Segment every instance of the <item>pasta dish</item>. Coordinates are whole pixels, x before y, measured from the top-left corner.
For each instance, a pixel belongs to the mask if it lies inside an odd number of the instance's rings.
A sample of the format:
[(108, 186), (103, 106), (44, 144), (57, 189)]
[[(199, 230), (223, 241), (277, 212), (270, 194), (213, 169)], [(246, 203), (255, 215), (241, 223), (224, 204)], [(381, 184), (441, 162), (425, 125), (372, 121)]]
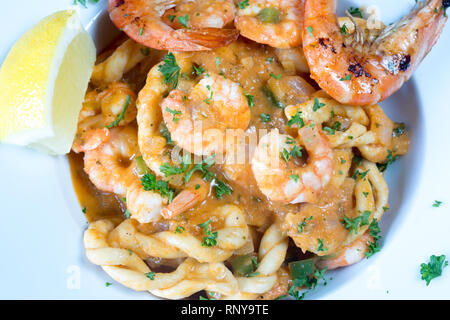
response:
[(434, 45), (446, 21), (445, 10), (450, 3), (441, 0), (419, 1), (410, 14), (395, 24), (386, 26), (377, 18), (357, 8), (350, 8), (343, 17), (335, 17), (336, 0), (243, 1), (223, 0), (179, 1), (109, 0), (108, 9), (112, 21), (123, 33), (98, 57), (78, 120), (78, 130), (69, 156), (74, 187), (89, 224), (83, 238), (88, 260), (99, 266), (115, 281), (136, 291), (147, 291), (155, 296), (170, 299), (194, 298), (223, 299), (275, 299), (289, 296), (300, 299), (322, 279), (326, 271), (352, 265), (380, 251), (379, 221), (388, 209), (388, 187), (384, 175), (389, 166), (409, 150), (408, 132), (400, 119), (390, 119), (378, 104), (399, 89)]

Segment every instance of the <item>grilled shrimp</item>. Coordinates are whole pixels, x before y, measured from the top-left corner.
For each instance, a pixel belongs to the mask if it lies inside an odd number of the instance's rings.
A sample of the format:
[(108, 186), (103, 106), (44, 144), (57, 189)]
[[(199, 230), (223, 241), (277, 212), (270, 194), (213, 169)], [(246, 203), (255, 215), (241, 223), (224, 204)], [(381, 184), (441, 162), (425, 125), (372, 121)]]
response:
[(269, 45), (278, 48), (293, 48), (301, 45), (302, 41), (303, 7), (303, 1), (295, 0), (249, 0), (248, 6), (243, 5), (238, 9), (237, 16), (235, 20), (235, 26), (240, 31), (241, 35), (256, 42)]
[(303, 47), (311, 72), (311, 76), (319, 85), (323, 89), (335, 99), (340, 102), (352, 105), (367, 105), (374, 104), (387, 98), (399, 89), (411, 76), (414, 71), (431, 49), (438, 39), (447, 19), (444, 11), (450, 4), (448, 0), (431, 0), (417, 2), (413, 11), (394, 25), (384, 28), (375, 39), (365, 39), (361, 35), (356, 43), (350, 45), (346, 44), (345, 37), (340, 28), (335, 13), (337, 0), (306, 0), (303, 36)]
[[(233, 5), (231, 0), (226, 0), (219, 2), (208, 0), (200, 0), (195, 2), (170, 0), (108, 0), (108, 9), (111, 19), (118, 28), (123, 31), (131, 38), (137, 42), (152, 48), (162, 50), (187, 51), (198, 51), (225, 46), (237, 39), (239, 33), (233, 29), (221, 29), (234, 15), (234, 9), (229, 9)], [(175, 29), (166, 23), (162, 17), (167, 10), (175, 8), (180, 4), (184, 15), (177, 18), (184, 28)], [(175, 16), (167, 14), (167, 18), (171, 17), (175, 20)], [(211, 13), (210, 8), (217, 9)]]
[(295, 204), (295, 203), (310, 202), (315, 200), (317, 195), (330, 180), (331, 175), (333, 168), (333, 155), (332, 150), (327, 139), (320, 128), (312, 122), (308, 122), (304, 127), (298, 130), (299, 135), (308, 154), (307, 166), (301, 167), (294, 162), (302, 157), (302, 148), (298, 145), (296, 140), (288, 135), (283, 134), (279, 134), (277, 130), (273, 130), (268, 134), (261, 138), (252, 160), (252, 167), (254, 175), (260, 189), (270, 200)]
[(169, 93), (168, 97), (161, 102), (161, 107), (164, 121), (171, 134), (172, 139), (181, 147), (192, 153), (199, 155), (204, 155), (219, 154), (223, 153), (225, 133), (225, 129), (246, 129), (250, 121), (250, 108), (242, 88), (237, 83), (216, 74), (210, 74), (193, 87), (188, 95), (179, 89), (173, 90)]

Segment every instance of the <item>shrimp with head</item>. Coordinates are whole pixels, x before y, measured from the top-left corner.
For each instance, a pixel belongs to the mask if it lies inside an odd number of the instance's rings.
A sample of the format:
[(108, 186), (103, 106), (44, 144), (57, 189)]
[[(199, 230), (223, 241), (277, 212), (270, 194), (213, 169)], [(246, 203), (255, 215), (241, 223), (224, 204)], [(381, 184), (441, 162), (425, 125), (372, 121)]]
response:
[(269, 45), (278, 48), (291, 48), (300, 46), (302, 42), (303, 6), (303, 1), (295, 0), (249, 0), (247, 4), (240, 4), (235, 21), (236, 28), (240, 31), (241, 35), (256, 42)]
[[(346, 41), (346, 36), (339, 25), (335, 12), (338, 0), (305, 0), (305, 9), (303, 37), (303, 44), (304, 52), (310, 68), (311, 76), (319, 85), (323, 89), (335, 99), (340, 102), (352, 105), (371, 105), (383, 100), (390, 96), (400, 88), (411, 76), (414, 71), (431, 49), (438, 39), (447, 19), (445, 12), (446, 8), (450, 6), (450, 2), (446, 0), (438, 0), (416, 1), (416, 7), (412, 12), (395, 24), (385, 28), (373, 39), (364, 39), (361, 31), (356, 41), (349, 45)], [(356, 30), (360, 27), (355, 23)]]
[[(260, 189), (270, 200), (275, 201), (294, 204), (298, 203), (315, 201), (317, 196), (330, 180), (333, 167), (333, 153), (328, 141), (320, 127), (313, 122), (309, 122), (303, 127), (298, 130), (300, 143), (290, 135), (280, 134), (277, 130), (273, 130), (268, 134), (262, 137), (255, 151), (252, 161), (252, 167), (254, 175)], [(297, 162), (301, 161), (303, 156), (301, 144), (303, 144), (308, 154), (308, 158), (305, 166), (300, 166)]]
[[(152, 48), (162, 50), (187, 51), (198, 51), (225, 46), (237, 39), (239, 33), (233, 29), (223, 29), (223, 27), (233, 20), (235, 11), (233, 2), (229, 0), (216, 1), (206, 0), (191, 1), (165, 0), (160, 1), (152, 0), (108, 0), (108, 9), (112, 21), (119, 29), (124, 31), (128, 36), (137, 42)], [(182, 26), (179, 30), (175, 28), (174, 20), (180, 22)], [(180, 11), (176, 12), (179, 6)], [(169, 9), (169, 13), (164, 15)]]

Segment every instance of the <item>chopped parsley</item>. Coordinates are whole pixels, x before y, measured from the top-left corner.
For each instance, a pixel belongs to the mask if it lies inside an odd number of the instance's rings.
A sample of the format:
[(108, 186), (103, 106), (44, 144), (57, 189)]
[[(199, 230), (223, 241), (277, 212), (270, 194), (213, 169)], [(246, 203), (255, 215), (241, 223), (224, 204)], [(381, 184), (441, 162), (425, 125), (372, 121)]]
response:
[(340, 78), (340, 81), (347, 81), (351, 80), (351, 75), (347, 74), (349, 75), (344, 76), (346, 77)]
[(298, 224), (298, 232), (301, 233), (304, 231), (304, 227), (306, 227), (307, 220), (308, 221), (309, 221), (313, 219), (313, 216), (308, 217), (310, 218), (304, 218), (302, 222), (303, 223)]
[(172, 114), (173, 116), (172, 121), (175, 123), (177, 123), (180, 119), (175, 116), (180, 115), (182, 115), (182, 112), (177, 110), (169, 109), (171, 108), (166, 107), (166, 111)]
[(371, 211), (363, 211), (365, 212), (361, 215), (355, 218), (351, 219), (346, 216), (341, 220), (345, 228), (345, 229), (349, 230), (350, 235), (353, 231), (356, 235), (358, 232), (358, 228), (360, 228), (366, 225), (369, 225), (369, 218), (372, 213)]
[(85, 7), (86, 9), (87, 7), (87, 2), (94, 3), (92, 4), (96, 4), (100, 1), (98, 0), (74, 0), (73, 3), (75, 6), (78, 3)]
[(122, 111), (119, 115), (115, 121), (105, 127), (109, 129), (110, 129), (119, 125), (120, 121), (124, 119), (125, 113), (127, 109), (131, 103), (131, 99), (130, 95), (127, 95), (124, 107)]
[(299, 129), (303, 127), (304, 127), (305, 124), (303, 119), (301, 117), (301, 111), (297, 110), (296, 114), (287, 122), (287, 124), (290, 128), (291, 127), (295, 124), (298, 125)]
[(428, 286), (432, 280), (442, 275), (443, 268), (448, 266), (448, 261), (445, 260), (447, 256), (443, 255), (438, 256), (432, 255), (430, 258), (430, 262), (426, 263), (428, 264), (423, 263), (422, 262), (420, 271), (421, 277), (421, 279), (426, 281), (426, 285)]
[(223, 196), (227, 195), (231, 195), (233, 191), (231, 187), (223, 181), (216, 179), (214, 184), (213, 186), (213, 190), (214, 188), (216, 198), (220, 200)]
[(182, 16), (178, 17), (178, 20), (183, 27), (188, 28), (190, 27), (188, 25), (189, 17), (187, 13), (185, 16)]
[(393, 129), (393, 137), (398, 137), (404, 134), (405, 132), (405, 125), (404, 123), (400, 123), (397, 127)]
[(113, 284), (109, 282), (106, 282), (105, 285), (107, 287), (111, 286)]
[(194, 172), (199, 171), (203, 174), (203, 178), (209, 181), (210, 181), (213, 176), (213, 175), (210, 171), (206, 170), (213, 165), (214, 165), (215, 161), (214, 160), (215, 154), (212, 155), (198, 164), (196, 164), (188, 171), (187, 172), (184, 177), (184, 182), (187, 183), (189, 182)]
[(255, 105), (254, 100), (254, 96), (246, 93), (244, 92), (245, 97), (246, 97), (249, 108), (251, 108)]
[(262, 113), (260, 114), (261, 122), (266, 123), (271, 121), (271, 119), (270, 115), (265, 113)]
[(263, 86), (262, 89), (261, 89), (265, 97), (276, 107), (280, 108), (284, 108), (285, 107), (283, 103), (280, 101), (278, 99), (269, 87), (265, 86)]
[(176, 88), (178, 84), (178, 79), (180, 75), (180, 71), (181, 69), (178, 64), (177, 65), (176, 59), (173, 53), (169, 53), (164, 56), (163, 64), (162, 64), (158, 66), (158, 70), (163, 74), (164, 78), (164, 83), (169, 85), (173, 88)]
[(368, 252), (364, 253), (367, 259), (371, 257), (374, 254), (380, 251), (378, 241), (381, 237), (380, 235), (379, 237), (380, 229), (377, 221), (378, 220), (374, 218), (370, 224), (369, 227), (369, 234), (373, 239), (373, 241), (369, 241), (367, 242), (368, 248)]
[(350, 7), (348, 10), (348, 11), (352, 16), (360, 18), (363, 18), (362, 12), (361, 12), (360, 8), (356, 7)]
[(440, 207), (442, 203), (442, 201), (435, 200), (433, 205), (431, 206), (438, 208), (436, 207)]
[(170, 188), (167, 182), (163, 180), (158, 180), (156, 179), (156, 175), (148, 173), (147, 173), (141, 178), (141, 182), (143, 187), (145, 191), (155, 191), (159, 192), (162, 196), (166, 196), (169, 198), (169, 202), (171, 202), (173, 198), (173, 196), (175, 192), (176, 191), (171, 188)]
[(399, 157), (398, 155), (393, 156), (393, 154), (391, 150), (387, 150), (388, 154), (388, 155), (385, 162), (383, 163), (377, 163), (377, 166), (380, 171), (380, 172), (384, 172), (387, 168), (390, 165), (396, 161)]
[(348, 29), (345, 23), (344, 23), (340, 29), (340, 31), (344, 36), (347, 35)]
[(281, 75), (275, 75), (274, 73), (270, 73), (270, 76), (275, 79), (278, 80), (281, 78)]
[(180, 233), (180, 234), (184, 232), (185, 230), (185, 228), (181, 226), (177, 226), (176, 230), (175, 228), (175, 233)]
[(311, 37), (313, 37), (313, 29), (314, 31), (313, 27), (309, 26), (308, 25), (307, 30)]
[(211, 219), (210, 219), (205, 222), (201, 224), (197, 225), (201, 228), (202, 228), (205, 235), (202, 242), (202, 246), (210, 247), (218, 245), (217, 244), (217, 239), (218, 233), (216, 232), (211, 232), (209, 226), (211, 222)]
[(165, 177), (185, 173), (188, 169), (191, 164), (191, 155), (187, 154), (181, 158), (181, 165), (180, 167), (174, 166), (168, 163), (163, 163), (160, 167), (161, 172), (164, 173)]
[(145, 273), (145, 276), (151, 280), (154, 280), (155, 278), (155, 272), (147, 272), (149, 273)]
[(160, 129), (160, 134), (165, 138), (167, 145), (175, 145), (174, 141), (172, 140), (171, 135), (167, 127), (164, 122), (161, 122)]
[(314, 102), (313, 110), (314, 112), (316, 111), (322, 107), (326, 106), (325, 105), (324, 103), (320, 103), (317, 97), (316, 99), (315, 97)]
[(358, 176), (360, 179), (364, 179), (369, 171), (370, 169), (366, 170), (368, 171), (360, 172), (358, 168), (353, 175), (352, 178), (356, 180), (357, 180)]
[(244, 9), (249, 6), (249, 0), (244, 0), (239, 2), (238, 1), (238, 5), (240, 9)]
[(320, 252), (324, 252), (328, 251), (328, 249), (324, 247), (323, 239), (317, 239), (318, 241), (318, 246), (317, 251)]
[(206, 70), (201, 66), (196, 66), (194, 63), (193, 68), (194, 72), (198, 75), (200, 75), (206, 72)]

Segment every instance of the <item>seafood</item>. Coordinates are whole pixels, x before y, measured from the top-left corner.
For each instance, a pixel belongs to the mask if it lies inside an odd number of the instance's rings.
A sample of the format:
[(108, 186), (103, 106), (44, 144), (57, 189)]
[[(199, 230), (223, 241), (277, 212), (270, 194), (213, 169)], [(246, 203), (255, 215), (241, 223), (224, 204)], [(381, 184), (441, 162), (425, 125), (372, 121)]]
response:
[(416, 6), (411, 13), (394, 25), (387, 27), (372, 41), (361, 38), (362, 45), (352, 46), (345, 45), (345, 37), (341, 31), (335, 12), (337, 0), (306, 0), (303, 37), (303, 46), (305, 55), (311, 71), (311, 76), (319, 85), (324, 90), (339, 102), (352, 105), (371, 105), (383, 100), (395, 93), (412, 74), (437, 41), (447, 20), (445, 9), (450, 5), (449, 1), (437, 0), (417, 1)]
[(171, 91), (168, 96), (161, 103), (161, 108), (165, 124), (170, 132), (172, 138), (179, 146), (188, 151), (197, 155), (204, 155), (219, 154), (223, 153), (225, 132), (226, 129), (246, 129), (250, 120), (250, 108), (242, 88), (236, 83), (217, 74), (210, 74), (193, 87), (188, 95), (178, 89)]
[[(112, 125), (117, 126), (123, 126), (130, 123), (135, 120), (137, 111), (135, 103), (136, 99), (136, 95), (129, 85), (123, 82), (114, 82), (103, 88), (97, 88), (87, 93), (81, 110), (79, 116), (77, 133), (72, 148), (77, 153), (95, 149), (98, 146), (109, 139), (109, 132), (107, 127)], [(115, 123), (122, 113), (119, 122)]]
[[(137, 42), (151, 48), (163, 50), (186, 51), (198, 51), (225, 46), (238, 38), (238, 32), (234, 29), (224, 29), (216, 27), (218, 24), (217, 12), (212, 14), (207, 10), (214, 1), (205, 0), (194, 2), (200, 4), (189, 9), (189, 12), (194, 12), (198, 9), (202, 9), (202, 13), (206, 16), (201, 22), (201, 28), (195, 28), (195, 25), (191, 28), (185, 23), (190, 21), (188, 13), (181, 17), (184, 25), (184, 28), (178, 29), (174, 29), (163, 21), (162, 17), (167, 10), (177, 6), (177, 2), (169, 0), (160, 1), (150, 0), (108, 0), (108, 10), (110, 14), (110, 18), (119, 29), (124, 31), (128, 36)], [(225, 8), (222, 12), (225, 16), (220, 18), (225, 22), (229, 20), (229, 12), (224, 11), (229, 7), (229, 1), (222, 1)], [(208, 17), (211, 17), (211, 24), (208, 24)], [(187, 1), (181, 3), (188, 5)], [(209, 27), (202, 27), (205, 25)]]
[(269, 45), (278, 48), (291, 48), (300, 46), (302, 42), (302, 32), (301, 27), (303, 23), (303, 1), (293, 0), (249, 0), (247, 5), (240, 5), (237, 14), (235, 21), (236, 28), (240, 31), (241, 35), (256, 42)]
[(275, 129), (265, 136), (261, 138), (252, 160), (252, 168), (259, 187), (264, 194), (271, 200), (294, 204), (297, 203), (314, 201), (321, 190), (326, 186), (330, 179), (333, 168), (333, 154), (327, 139), (320, 128), (312, 122), (307, 122), (304, 127), (298, 130), (299, 136), (308, 154), (308, 158), (306, 166), (302, 167), (295, 163), (296, 158), (302, 158), (301, 146), (297, 145), (297, 141), (288, 135), (281, 134)]
[(134, 173), (135, 167), (133, 159), (139, 152), (137, 141), (137, 134), (136, 129), (130, 126), (112, 128), (110, 131), (110, 139), (94, 149), (85, 152), (84, 161), (85, 164), (84, 169), (92, 182), (97, 188), (103, 191), (110, 192), (123, 196), (126, 194), (128, 185), (137, 178)]
[(320, 258), (317, 262), (318, 267), (322, 269), (327, 267), (327, 270), (331, 270), (342, 267), (348, 266), (359, 262), (365, 258), (368, 251), (369, 243), (374, 241), (373, 239), (367, 231), (363, 236), (343, 248), (335, 254), (328, 256), (324, 256)]

